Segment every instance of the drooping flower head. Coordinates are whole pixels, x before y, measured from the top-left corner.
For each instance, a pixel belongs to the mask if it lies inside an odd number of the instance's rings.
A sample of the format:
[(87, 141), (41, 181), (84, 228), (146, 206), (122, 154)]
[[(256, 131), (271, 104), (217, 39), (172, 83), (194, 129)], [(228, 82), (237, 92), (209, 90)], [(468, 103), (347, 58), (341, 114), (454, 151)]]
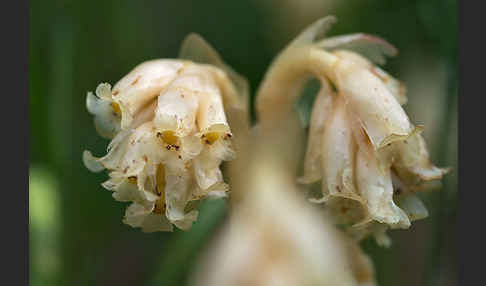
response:
[(192, 34), (186, 38), (181, 50), (180, 59), (162, 59), (147, 61), (137, 66), (112, 87), (106, 83), (99, 84), (95, 95), (89, 92), (87, 96), (87, 108), (94, 116), (95, 127), (101, 136), (111, 139), (106, 156), (94, 158), (89, 151), (85, 151), (83, 159), (87, 168), (95, 172), (105, 169), (109, 170), (109, 180), (103, 183), (103, 187), (114, 192), (113, 196), (116, 200), (131, 203), (126, 210), (124, 222), (134, 227), (140, 227), (147, 232), (171, 230), (173, 224), (182, 229), (187, 230), (197, 218), (196, 202), (205, 197), (224, 197), (229, 187), (224, 181), (220, 166), (222, 162), (234, 159), (236, 154), (232, 142), (234, 138), (243, 135), (247, 119), (246, 97), (248, 88), (245, 80), (225, 65), (214, 50), (199, 36)]
[(357, 34), (339, 36), (317, 40), (317, 36), (325, 34), (336, 20), (332, 17), (326, 17), (313, 24), (295, 39), (276, 59), (269, 70), (260, 88), (257, 100), (257, 110), (262, 121), (273, 121), (279, 111), (295, 112), (295, 104), (302, 86), (310, 76), (319, 79), (321, 88), (314, 102), (310, 122), (303, 176), (297, 180), (301, 183), (308, 184), (322, 181), (322, 198), (312, 200), (324, 204), (338, 223), (343, 225), (356, 237), (361, 238), (372, 232), (381, 244), (389, 244), (383, 230), (390, 228), (408, 228), (411, 221), (427, 217), (427, 211), (415, 192), (432, 186), (431, 182), (441, 179), (448, 170), (435, 167), (430, 161), (426, 146), (421, 134), (423, 127), (413, 125), (401, 105), (407, 103), (405, 85), (375, 65), (385, 63), (385, 56), (394, 56), (397, 50), (384, 40), (371, 35)]

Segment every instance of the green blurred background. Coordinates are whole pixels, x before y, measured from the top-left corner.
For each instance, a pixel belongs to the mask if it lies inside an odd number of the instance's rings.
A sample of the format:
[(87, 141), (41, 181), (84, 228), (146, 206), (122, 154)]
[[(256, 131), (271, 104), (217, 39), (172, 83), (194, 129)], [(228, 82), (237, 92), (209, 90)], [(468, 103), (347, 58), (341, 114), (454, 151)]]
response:
[(379, 285), (457, 285), (456, 208), (457, 188), (457, 2), (453, 0), (369, 1), (342, 0), (162, 1), (49, 1), (30, 0), (30, 43), (29, 65), (30, 111), (29, 233), (30, 245), (30, 285), (184, 285), (201, 248), (223, 221), (227, 212), (227, 204), (223, 201), (204, 202), (200, 218), (191, 231), (183, 232), (145, 234), (121, 223), (125, 205), (114, 201), (110, 193), (100, 186), (106, 175), (90, 173), (81, 163), (82, 151), (89, 148), (96, 155), (103, 154), (108, 142), (96, 134), (91, 117), (85, 107), (86, 91), (93, 91), (100, 82), (114, 83), (140, 62), (155, 58), (172, 58), (177, 56), (180, 43), (189, 32), (197, 32), (209, 41), (232, 67), (249, 78), (253, 94), (274, 56), (303, 28), (322, 16), (334, 14), (339, 20), (329, 35), (360, 32), (379, 35), (391, 42), (400, 50), (399, 56), (388, 61), (384, 69), (407, 83), (409, 100), (406, 109), (414, 123), (426, 125), (424, 134), (434, 162), (440, 166), (450, 166), (454, 171), (445, 177), (443, 189), (422, 195), (430, 213), (429, 218), (414, 223), (410, 229), (392, 231), (393, 246), (389, 249), (378, 248), (373, 240), (364, 240), (363, 245), (375, 262)]

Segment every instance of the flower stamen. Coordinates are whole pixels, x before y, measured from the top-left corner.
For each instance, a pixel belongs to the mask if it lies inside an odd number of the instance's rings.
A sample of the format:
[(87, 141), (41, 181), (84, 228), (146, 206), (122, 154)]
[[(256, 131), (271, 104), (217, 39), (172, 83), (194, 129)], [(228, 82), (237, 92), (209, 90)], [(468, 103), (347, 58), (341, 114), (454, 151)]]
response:
[(165, 131), (157, 134), (163, 141), (169, 145), (176, 145), (177, 142), (179, 138), (180, 137), (176, 136), (174, 131)]
[(137, 176), (130, 176), (129, 178), (128, 176), (128, 181), (133, 184), (137, 184)]
[(117, 116), (121, 116), (121, 109), (119, 105), (120, 104), (118, 104), (114, 102), (111, 103), (112, 107), (112, 108), (114, 112)]
[(219, 133), (215, 132), (210, 132), (205, 134), (201, 137), (203, 138), (205, 143), (210, 145), (214, 143), (215, 141), (219, 139)]

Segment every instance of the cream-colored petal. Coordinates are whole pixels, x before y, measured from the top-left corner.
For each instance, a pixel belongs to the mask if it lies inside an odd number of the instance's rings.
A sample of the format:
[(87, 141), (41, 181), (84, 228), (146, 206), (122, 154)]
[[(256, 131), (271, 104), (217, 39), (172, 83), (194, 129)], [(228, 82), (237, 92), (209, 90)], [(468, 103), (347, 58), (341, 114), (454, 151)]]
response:
[(132, 203), (126, 208), (125, 215), (123, 222), (133, 227), (141, 227), (146, 217), (151, 213), (153, 209), (153, 204), (152, 206), (148, 208), (144, 206), (137, 203)]
[[(223, 91), (223, 101), (229, 106), (235, 107), (238, 106), (247, 111), (247, 107), (249, 92), (249, 87), (248, 80), (244, 77), (236, 72), (226, 64), (215, 49), (199, 35), (191, 32), (184, 40), (180, 48), (179, 58), (184, 59), (203, 64), (208, 64), (207, 68), (213, 71), (220, 86)], [(237, 92), (239, 96), (236, 95)]]
[(231, 132), (226, 118), (225, 111), (223, 106), (222, 97), (219, 92), (212, 94), (207, 93), (205, 94), (200, 94), (199, 99), (199, 109), (197, 117), (197, 122), (200, 133), (214, 132), (215, 127), (222, 132), (229, 133)]
[(410, 194), (405, 194), (397, 197), (396, 201), (398, 206), (405, 212), (410, 220), (411, 221), (419, 220), (428, 217), (428, 212), (425, 206), (421, 200), (413, 193), (408, 193)]
[(392, 142), (406, 139), (412, 132), (413, 128), (405, 112), (402, 108), (399, 103), (380, 79), (368, 70), (349, 60), (341, 60), (336, 68), (338, 90), (345, 97), (347, 103), (351, 110), (359, 119), (362, 125), (376, 150)]
[(448, 169), (435, 167), (430, 161), (425, 141), (418, 131), (406, 140), (397, 143), (395, 151), (396, 153), (395, 160), (393, 166), (401, 180), (410, 185), (417, 185), (430, 180), (439, 179), (450, 170)]
[(118, 133), (109, 144), (107, 149), (108, 153), (103, 157), (98, 160), (105, 168), (112, 170), (116, 169), (119, 167), (128, 146), (128, 139), (132, 131), (127, 129), (128, 130), (123, 130)]
[(354, 185), (354, 168), (355, 154), (357, 147), (354, 141), (352, 131), (348, 118), (348, 114), (343, 98), (336, 99), (334, 109), (330, 119), (327, 122), (323, 136), (322, 155), (322, 168), (329, 195), (345, 197), (361, 201), (361, 199)]
[(150, 163), (155, 165), (162, 162), (166, 156), (167, 150), (163, 147), (163, 143), (157, 136), (153, 126), (152, 122), (146, 122), (134, 130), (134, 131), (128, 139), (128, 146), (119, 166), (118, 170), (122, 172), (128, 176), (135, 175), (142, 171), (145, 166), (145, 164)]
[(404, 83), (396, 79), (390, 75), (380, 68), (376, 66), (370, 61), (364, 57), (357, 53), (345, 50), (337, 50), (332, 53), (342, 59), (350, 60), (363, 67), (364, 68), (368, 69), (382, 81), (383, 83), (400, 104), (403, 105), (407, 102), (406, 91), (406, 87)]
[(107, 83), (102, 83), (98, 85), (95, 92), (96, 92), (97, 98), (98, 96), (101, 100), (102, 99), (109, 101), (112, 101), (112, 98), (111, 85)]
[(125, 216), (123, 222), (133, 227), (141, 227), (143, 232), (168, 231), (172, 231), (172, 226), (165, 216), (153, 213), (153, 205), (148, 208), (141, 205), (137, 203), (132, 203), (126, 210)]
[(190, 199), (194, 185), (191, 178), (192, 174), (190, 166), (176, 167), (170, 165), (166, 165), (165, 174), (166, 174), (166, 178), (165, 197), (167, 206), (166, 213), (167, 218), (172, 222), (176, 221), (183, 220), (185, 215), (185, 207), (187, 203)]
[(367, 217), (367, 213), (364, 205), (360, 202), (356, 200), (343, 197), (331, 196), (325, 203), (326, 209), (336, 224), (345, 226), (350, 227), (360, 223), (364, 221)]
[(92, 172), (100, 172), (104, 170), (105, 169), (103, 165), (97, 161), (100, 159), (95, 157), (91, 154), (91, 152), (87, 150), (86, 149), (83, 153), (83, 162), (86, 168), (90, 170)]
[(126, 128), (130, 126), (131, 121), (142, 108), (156, 98), (159, 94), (177, 75), (184, 65), (184, 61), (179, 60), (161, 59), (144, 62), (137, 66), (119, 81), (113, 88), (113, 98), (120, 106), (122, 113), (122, 128)]
[(184, 216), (182, 219), (173, 221), (173, 224), (179, 228), (183, 230), (187, 230), (191, 228), (193, 223), (197, 220), (198, 215), (198, 211), (194, 210), (184, 215)]
[(195, 157), (200, 154), (203, 149), (203, 144), (199, 136), (186, 136), (181, 138), (181, 148), (180, 152), (182, 159), (183, 160), (187, 160), (192, 159)]
[(303, 31), (289, 44), (287, 48), (291, 46), (305, 45), (314, 43), (318, 38), (323, 38), (333, 25), (337, 22), (337, 18), (331, 15), (318, 19), (314, 23), (310, 25)]
[(212, 154), (206, 147), (197, 158), (193, 159), (194, 169), (194, 174), (199, 187), (204, 190), (217, 183), (223, 181), (223, 176), (219, 166), (221, 163), (223, 161), (210, 155)]
[(312, 110), (309, 128), (307, 145), (304, 166), (304, 173), (303, 177), (299, 178), (298, 182), (305, 184), (309, 184), (320, 180), (322, 176), (321, 158), (322, 152), (322, 144), (325, 139), (323, 137), (326, 122), (331, 115), (332, 111), (333, 102), (335, 95), (326, 79), (321, 79), (321, 87), (313, 105)]
[(88, 92), (86, 100), (86, 105), (89, 112), (94, 115), (94, 120), (95, 128), (99, 135), (105, 138), (112, 139), (120, 130), (120, 122), (121, 118), (119, 114), (117, 114), (113, 106), (113, 102), (104, 98), (96, 97), (92, 92)]
[(374, 66), (371, 67), (371, 72), (373, 73), (382, 80), (385, 85), (388, 89), (401, 105), (405, 105), (406, 104), (408, 100), (406, 95), (407, 91), (405, 84), (401, 81), (391, 76), (383, 70), (381, 68)]
[(113, 196), (117, 201), (124, 202), (137, 202), (144, 205), (148, 202), (154, 203), (158, 198), (155, 194), (145, 191), (139, 189), (136, 183), (130, 182), (127, 178), (120, 183), (120, 184), (116, 186), (113, 190), (114, 191)]
[(189, 135), (196, 130), (196, 118), (198, 106), (198, 99), (196, 94), (189, 90), (171, 88), (167, 88), (158, 98), (158, 104), (155, 112), (154, 125), (159, 132), (170, 131), (174, 132), (176, 136), (181, 137)]
[(386, 61), (386, 56), (394, 56), (399, 52), (393, 45), (382, 39), (376, 36), (360, 33), (352, 34), (343, 35), (327, 38), (315, 44), (319, 47), (329, 51), (340, 49), (350, 50), (364, 55), (374, 62), (383, 65)]
[(219, 93), (219, 88), (215, 80), (211, 67), (207, 65), (199, 64), (194, 64), (186, 64), (184, 68), (178, 75), (171, 83), (171, 88), (175, 88), (186, 89), (196, 94), (214, 94)]
[(357, 185), (361, 196), (365, 199), (367, 208), (370, 215), (373, 219), (379, 222), (406, 228), (410, 226), (410, 222), (407, 216), (393, 201), (393, 188), (390, 170), (388, 166), (381, 165), (376, 158), (368, 156), (365, 152), (360, 149), (357, 154), (356, 171), (356, 175)]

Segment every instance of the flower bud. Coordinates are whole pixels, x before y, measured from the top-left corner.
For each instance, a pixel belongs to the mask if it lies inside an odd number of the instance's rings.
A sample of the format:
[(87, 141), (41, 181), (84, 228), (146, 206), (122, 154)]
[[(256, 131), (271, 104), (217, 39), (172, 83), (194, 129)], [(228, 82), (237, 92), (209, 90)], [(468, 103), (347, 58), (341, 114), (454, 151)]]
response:
[[(225, 112), (245, 114), (246, 108), (244, 91), (241, 90), (244, 80), (226, 66), (208, 44), (198, 36), (190, 35), (183, 46), (184, 59), (163, 59), (144, 62), (132, 70), (117, 83), (112, 90), (108, 84), (101, 84), (97, 89), (97, 97), (88, 92), (87, 104), (88, 109), (95, 117), (95, 125), (100, 135), (112, 139), (108, 147), (108, 152), (104, 157), (95, 158), (87, 150), (83, 155), (83, 159), (88, 169), (97, 172), (106, 168), (109, 172), (110, 179), (102, 184), (104, 188), (113, 191), (113, 197), (120, 202), (133, 202), (126, 210), (124, 222), (133, 227), (140, 227), (146, 232), (172, 230), (172, 224), (186, 231), (197, 218), (197, 211), (191, 201), (197, 201), (206, 197), (224, 197), (229, 188), (224, 181), (220, 167), (221, 163), (236, 158), (231, 141), (233, 134)], [(192, 53), (197, 55), (196, 61), (190, 61)], [(200, 61), (201, 54), (206, 56), (206, 63)], [(237, 122), (235, 126), (243, 126), (246, 124)], [(246, 117), (240, 116), (240, 121)]]

